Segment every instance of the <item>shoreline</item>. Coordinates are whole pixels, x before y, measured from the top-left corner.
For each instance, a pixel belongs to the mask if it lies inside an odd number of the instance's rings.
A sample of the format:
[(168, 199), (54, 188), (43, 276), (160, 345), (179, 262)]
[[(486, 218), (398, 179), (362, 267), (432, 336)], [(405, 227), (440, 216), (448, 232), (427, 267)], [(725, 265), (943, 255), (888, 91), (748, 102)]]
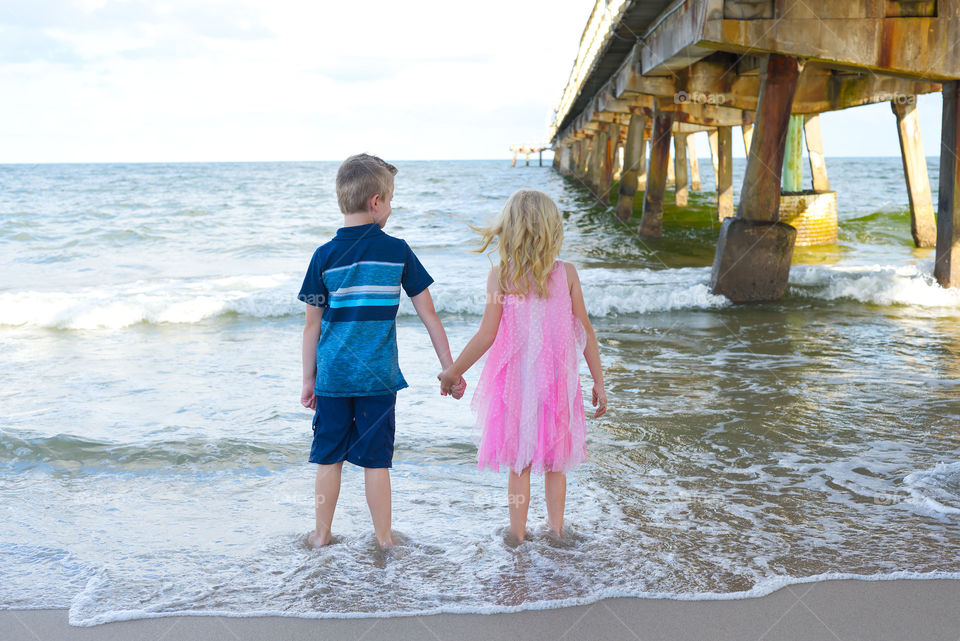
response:
[(129, 620), (86, 627), (70, 626), (66, 609), (0, 611), (0, 623), (5, 641), (124, 640), (142, 638), (225, 640), (282, 639), (286, 640), (349, 639), (408, 641), (427, 639), (485, 640), (504, 639), (587, 639), (594, 641), (610, 639), (743, 641), (783, 639), (813, 641), (842, 639), (956, 641), (960, 635), (960, 581), (952, 579), (896, 579), (880, 581), (843, 579), (787, 585), (763, 597), (725, 600), (648, 599), (628, 597), (604, 599), (588, 605), (494, 614), (443, 614), (420, 616), (355, 618), (247, 617), (203, 616), (191, 615)]

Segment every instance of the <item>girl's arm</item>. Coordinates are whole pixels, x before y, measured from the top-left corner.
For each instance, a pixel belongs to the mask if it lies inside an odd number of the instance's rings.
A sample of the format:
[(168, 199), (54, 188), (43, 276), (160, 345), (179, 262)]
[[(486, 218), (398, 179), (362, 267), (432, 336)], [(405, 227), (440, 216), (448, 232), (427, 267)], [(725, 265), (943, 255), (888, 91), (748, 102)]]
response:
[(410, 299), (421, 321), (427, 330), (442, 368), (448, 367), (452, 362), (448, 341), (441, 321), (435, 310), (432, 299), (428, 288)]
[(314, 390), (316, 379), (316, 351), (321, 332), (321, 323), (323, 308), (307, 304), (306, 309), (305, 325), (303, 333), (302, 354), (303, 382), (301, 396), (301, 403), (305, 408), (316, 409), (316, 398), (314, 394)]
[(486, 301), (479, 329), (464, 348), (460, 355), (450, 367), (444, 369), (438, 377), (441, 382), (442, 391), (447, 392), (460, 378), (492, 345), (496, 337), (502, 314), (502, 295), (498, 280), (498, 270), (495, 266), (489, 273), (486, 290)]
[(596, 408), (595, 419), (606, 412), (607, 400), (604, 387), (602, 367), (600, 360), (598, 343), (586, 310), (581, 286), (577, 272), (574, 266), (569, 263), (564, 263), (570, 290), (573, 313), (581, 322), (585, 330), (587, 339), (584, 354), (589, 370), (594, 381), (592, 396), (592, 404)]

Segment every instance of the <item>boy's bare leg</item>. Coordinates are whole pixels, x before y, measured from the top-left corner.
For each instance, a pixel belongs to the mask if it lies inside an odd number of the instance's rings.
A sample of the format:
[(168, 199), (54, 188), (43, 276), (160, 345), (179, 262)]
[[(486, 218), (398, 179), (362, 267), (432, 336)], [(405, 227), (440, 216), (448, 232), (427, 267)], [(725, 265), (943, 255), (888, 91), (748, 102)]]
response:
[(365, 492), (377, 539), (380, 545), (384, 547), (393, 545), (391, 529), (391, 489), (389, 468), (365, 468)]
[(511, 532), (519, 542), (525, 540), (525, 533), (530, 497), (530, 468), (528, 467), (519, 475), (511, 470), (509, 474), (508, 485), (508, 503)]
[(311, 545), (320, 546), (329, 544), (332, 540), (331, 527), (341, 485), (341, 474), (343, 462), (325, 465), (318, 465), (315, 484), (315, 501), (316, 515), (315, 532), (308, 538)]
[(557, 536), (562, 536), (562, 531), (564, 518), (566, 487), (566, 477), (564, 473), (560, 472), (551, 472), (547, 471), (545, 475), (545, 496), (548, 518), (548, 525), (551, 531)]

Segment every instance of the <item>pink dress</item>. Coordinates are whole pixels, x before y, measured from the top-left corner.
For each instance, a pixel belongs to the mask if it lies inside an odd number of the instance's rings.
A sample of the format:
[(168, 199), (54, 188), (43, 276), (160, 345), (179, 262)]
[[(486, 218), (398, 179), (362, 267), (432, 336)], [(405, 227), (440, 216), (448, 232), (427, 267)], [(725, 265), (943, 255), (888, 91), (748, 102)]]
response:
[(573, 312), (564, 262), (557, 260), (548, 277), (548, 297), (506, 295), (503, 300), (502, 315), (497, 335), (489, 351), (470, 405), (477, 418), (475, 435), (478, 445), (478, 468), (499, 471), (501, 463), (518, 474), (529, 466), (536, 473), (547, 471), (568, 472), (585, 460), (585, 414), (578, 372), (578, 360), (585, 347), (586, 339), (584, 328)]

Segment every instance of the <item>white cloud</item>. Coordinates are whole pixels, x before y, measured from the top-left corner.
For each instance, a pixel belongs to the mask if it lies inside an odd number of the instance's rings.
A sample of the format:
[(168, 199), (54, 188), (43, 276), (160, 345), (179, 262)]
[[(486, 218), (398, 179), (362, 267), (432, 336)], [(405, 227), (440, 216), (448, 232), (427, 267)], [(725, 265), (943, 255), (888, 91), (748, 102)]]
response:
[[(401, 159), (507, 157), (510, 143), (534, 141), (545, 135), (547, 116), (563, 90), (592, 1), (490, 0), (486, 4), (369, 1), (364, 3), (230, 0), (117, 1), (113, 0), (34, 0), (0, 5), (0, 162), (202, 160), (270, 160), (337, 159), (362, 149)], [(896, 131), (886, 104), (824, 115), (823, 125), (828, 155), (898, 154)], [(939, 101), (925, 98), (920, 104), (927, 153), (938, 154)]]

